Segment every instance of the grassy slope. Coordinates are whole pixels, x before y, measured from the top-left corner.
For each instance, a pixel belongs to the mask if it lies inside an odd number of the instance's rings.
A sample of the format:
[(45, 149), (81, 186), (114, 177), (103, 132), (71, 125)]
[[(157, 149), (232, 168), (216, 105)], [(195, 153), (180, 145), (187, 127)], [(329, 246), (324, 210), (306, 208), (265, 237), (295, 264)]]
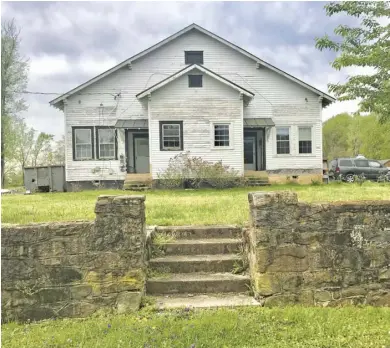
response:
[(168, 348), (235, 347), (245, 348), (262, 347), (282, 348), (301, 347), (315, 348), (320, 347), (349, 347), (353, 348), (384, 347), (390, 346), (390, 308), (307, 308), (295, 307), (270, 309), (266, 308), (253, 307), (251, 308), (192, 311), (178, 310), (170, 312), (152, 313), (145, 310), (133, 315), (122, 315), (92, 318), (84, 320), (60, 320), (43, 322), (36, 324), (19, 325), (14, 323), (2, 326), (2, 346), (10, 348), (37, 347), (128, 347)]
[[(299, 200), (310, 202), (354, 200), (390, 199), (390, 185), (384, 184), (365, 183), (362, 187), (348, 184), (336, 185), (308, 186), (288, 186), (280, 185), (264, 188), (240, 188), (225, 190), (205, 190), (193, 191), (189, 190), (169, 191), (151, 191), (146, 193), (146, 204), (147, 224), (152, 225), (216, 224), (244, 224), (248, 219), (248, 207), (247, 194), (252, 191), (267, 190), (292, 190), (298, 193)], [(135, 192), (113, 190), (89, 191), (70, 193), (49, 193), (43, 194), (2, 196), (2, 223), (23, 223), (53, 221), (90, 220), (94, 219), (94, 207), (97, 197), (102, 194), (140, 194)]]

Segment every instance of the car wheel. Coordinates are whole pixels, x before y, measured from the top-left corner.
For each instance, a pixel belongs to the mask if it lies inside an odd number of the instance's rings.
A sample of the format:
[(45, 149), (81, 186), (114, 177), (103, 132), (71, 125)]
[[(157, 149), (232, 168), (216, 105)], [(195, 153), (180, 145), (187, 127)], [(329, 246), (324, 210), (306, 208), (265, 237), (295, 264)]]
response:
[(351, 183), (353, 183), (355, 181), (354, 176), (353, 174), (347, 174), (345, 177), (346, 182)]

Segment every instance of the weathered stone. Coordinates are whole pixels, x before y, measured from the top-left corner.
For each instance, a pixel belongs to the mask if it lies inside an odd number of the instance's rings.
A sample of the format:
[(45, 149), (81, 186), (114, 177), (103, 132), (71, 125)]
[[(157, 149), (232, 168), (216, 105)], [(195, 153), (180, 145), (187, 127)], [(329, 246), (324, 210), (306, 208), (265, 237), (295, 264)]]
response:
[(361, 287), (348, 287), (350, 288), (343, 289), (341, 293), (343, 298), (350, 297), (359, 296), (363, 296), (367, 294), (367, 290), (365, 288)]
[[(146, 239), (144, 197), (134, 196), (100, 197), (96, 206), (97, 215), (94, 222), (75, 222), (56, 224), (36, 224), (24, 226), (6, 226), (2, 232), (2, 286), (4, 318), (41, 319), (56, 317), (83, 317), (89, 315), (100, 309), (106, 313), (117, 309), (117, 295), (129, 291), (143, 292), (145, 284), (145, 237)], [(124, 308), (123, 300), (119, 307)]]
[(40, 303), (52, 303), (56, 302), (63, 301), (70, 299), (69, 289), (67, 288), (60, 287), (56, 288), (47, 288), (39, 290), (37, 294), (39, 298)]
[(97, 309), (98, 308), (96, 304), (91, 303), (87, 302), (76, 302), (74, 303), (70, 303), (65, 306), (58, 311), (58, 315), (61, 317), (72, 317), (77, 318), (86, 317), (94, 313)]
[(70, 287), (70, 293), (71, 299), (75, 300), (79, 300), (87, 297), (91, 295), (92, 293), (92, 286), (90, 285), (81, 285), (77, 286), (74, 286)]
[(314, 297), (315, 301), (325, 302), (327, 301), (331, 301), (333, 298), (332, 293), (329, 291), (325, 291), (319, 290), (314, 292)]
[[(385, 290), (390, 292), (390, 273), (387, 266), (390, 262), (390, 201), (358, 202), (336, 202), (324, 204), (316, 204), (298, 203), (295, 196), (280, 192), (264, 193), (249, 193), (251, 220), (250, 232), (245, 241), (248, 245), (250, 268), (256, 291), (261, 296), (267, 296), (266, 303), (283, 303), (285, 298), (302, 303), (315, 301), (322, 306), (335, 306), (366, 303), (369, 295), (372, 303), (386, 303), (386, 294), (377, 292)], [(373, 290), (377, 290), (375, 295), (367, 293)]]
[(367, 297), (367, 303), (368, 305), (377, 306), (384, 306), (389, 307), (390, 305), (390, 292), (380, 293), (376, 292), (378, 293), (369, 294)]
[(379, 271), (379, 279), (380, 281), (385, 280), (389, 280), (390, 278), (390, 268), (386, 268), (388, 269), (383, 269)]
[(262, 296), (267, 296), (271, 295), (275, 292), (277, 292), (278, 287), (275, 283), (273, 277), (269, 274), (264, 274), (258, 273), (260, 274), (255, 275), (254, 284), (256, 293), (260, 294)]
[(118, 295), (117, 300), (117, 311), (119, 314), (137, 311), (140, 307), (141, 302), (142, 294), (141, 292), (123, 292)]
[(276, 295), (268, 297), (265, 299), (264, 306), (269, 307), (281, 306), (280, 307), (296, 304), (298, 301), (298, 296), (294, 294), (286, 294), (282, 295)]

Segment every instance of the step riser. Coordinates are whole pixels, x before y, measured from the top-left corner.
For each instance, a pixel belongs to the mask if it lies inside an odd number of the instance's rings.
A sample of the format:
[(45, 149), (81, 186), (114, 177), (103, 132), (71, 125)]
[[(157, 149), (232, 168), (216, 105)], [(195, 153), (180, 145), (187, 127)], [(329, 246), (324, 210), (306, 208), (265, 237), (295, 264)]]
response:
[(153, 245), (152, 249), (155, 255), (164, 255), (168, 256), (173, 255), (203, 255), (207, 254), (211, 255), (218, 254), (223, 254), (236, 253), (240, 252), (242, 243), (238, 243), (224, 244), (219, 243), (197, 244), (169, 244)]
[(165, 234), (171, 236), (176, 239), (196, 239), (219, 238), (242, 238), (242, 233), (241, 229), (237, 228), (224, 228), (218, 229), (214, 228), (192, 229), (189, 228), (184, 230), (172, 229), (168, 228), (162, 229), (157, 228), (156, 233), (159, 234)]
[(192, 294), (207, 293), (244, 293), (249, 291), (249, 286), (250, 282), (246, 279), (234, 281), (230, 280), (222, 281), (201, 281), (175, 282), (153, 281), (147, 281), (146, 286), (147, 294), (153, 294), (157, 295), (166, 294), (179, 294), (188, 293)]
[(161, 273), (185, 273), (208, 272), (232, 272), (237, 265), (242, 265), (242, 261), (240, 260), (201, 261), (184, 262), (180, 261), (174, 262), (156, 261), (150, 260), (149, 264), (149, 268), (154, 271)]

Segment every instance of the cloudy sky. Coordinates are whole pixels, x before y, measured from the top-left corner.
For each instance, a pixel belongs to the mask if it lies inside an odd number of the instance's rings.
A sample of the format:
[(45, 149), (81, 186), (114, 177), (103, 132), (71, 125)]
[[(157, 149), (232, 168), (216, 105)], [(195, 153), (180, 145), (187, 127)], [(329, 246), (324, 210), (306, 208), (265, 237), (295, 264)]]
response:
[[(192, 23), (196, 23), (258, 56), (264, 60), (322, 90), (327, 92), (327, 83), (345, 81), (347, 74), (357, 73), (352, 70), (338, 72), (331, 68), (330, 63), (334, 54), (327, 52), (321, 52), (315, 49), (315, 37), (333, 33), (333, 29), (340, 23), (351, 24), (351, 20), (340, 15), (330, 18), (325, 15), (324, 2), (144, 2), (6, 2), (2, 1), (2, 20), (14, 18), (22, 30), (22, 53), (31, 58), (28, 91), (64, 93)], [(49, 105), (49, 101), (56, 96), (26, 96), (30, 109), (23, 114), (28, 124), (37, 130), (51, 133), (59, 137), (63, 132), (63, 114)], [(324, 110), (324, 120), (340, 112), (356, 110), (357, 103), (352, 101), (332, 105)]]

